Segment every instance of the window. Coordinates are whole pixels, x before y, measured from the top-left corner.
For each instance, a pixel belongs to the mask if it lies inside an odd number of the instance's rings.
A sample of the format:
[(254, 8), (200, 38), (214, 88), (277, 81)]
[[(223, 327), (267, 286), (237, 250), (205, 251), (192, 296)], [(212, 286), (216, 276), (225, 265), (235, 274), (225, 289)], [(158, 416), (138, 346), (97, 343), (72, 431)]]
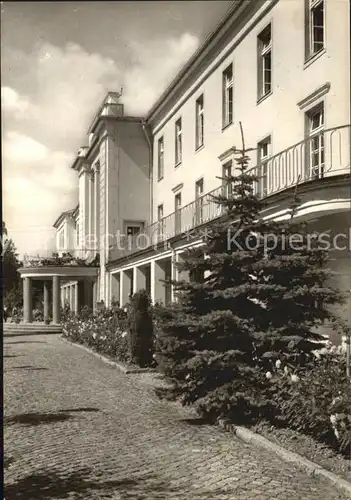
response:
[(175, 125), (175, 164), (178, 165), (182, 160), (182, 122), (180, 117), (176, 122)]
[(306, 29), (306, 58), (312, 57), (319, 52), (324, 48), (325, 27), (324, 12), (324, 0), (304, 0), (307, 2), (306, 11), (307, 18), (305, 23)]
[(79, 248), (80, 240), (80, 225), (78, 220), (76, 223), (76, 244), (77, 248)]
[(181, 193), (179, 193), (175, 195), (175, 234), (177, 234), (181, 232)]
[(258, 100), (265, 96), (269, 94), (272, 90), (272, 46), (271, 25), (268, 25), (260, 34), (258, 37)]
[(60, 251), (61, 250), (65, 249), (65, 243), (64, 232), (64, 228), (62, 228), (59, 233), (58, 243), (59, 247)]
[(163, 218), (163, 204), (161, 204), (160, 206), (159, 204), (157, 211), (158, 217), (158, 221), (161, 221)]
[(159, 237), (162, 237), (164, 235), (165, 229), (165, 222), (163, 218), (164, 218), (164, 211), (163, 204), (159, 204), (157, 208), (157, 213), (158, 227), (158, 231)]
[(164, 140), (162, 136), (158, 141), (158, 164), (157, 169), (158, 167), (158, 180), (162, 179), (164, 175)]
[(258, 183), (258, 196), (262, 197), (267, 196), (268, 190), (267, 178), (268, 176), (268, 161), (271, 154), (271, 137), (269, 136), (262, 141), (258, 143), (258, 159), (257, 157), (258, 170), (257, 174), (259, 178)]
[(134, 243), (136, 239), (135, 237), (141, 230), (141, 229), (140, 225), (133, 226), (135, 225), (128, 225), (126, 228), (127, 235), (128, 249), (133, 248), (133, 241)]
[(225, 127), (232, 123), (233, 119), (233, 65), (231, 64), (223, 73), (223, 127)]
[(223, 189), (223, 196), (229, 198), (232, 196), (233, 192), (233, 183), (229, 180), (232, 176), (232, 161), (228, 161), (223, 165), (222, 170), (222, 175), (223, 181), (222, 179)]
[(308, 157), (307, 161), (308, 169), (307, 173), (309, 178), (319, 178), (323, 177), (325, 164), (324, 139), (324, 109), (322, 105), (319, 105), (307, 113), (308, 139), (307, 145)]
[(203, 178), (202, 178), (195, 183), (195, 224), (201, 224), (203, 221), (203, 205), (204, 183)]
[(204, 145), (204, 99), (202, 94), (197, 100), (196, 103), (196, 149), (197, 149)]

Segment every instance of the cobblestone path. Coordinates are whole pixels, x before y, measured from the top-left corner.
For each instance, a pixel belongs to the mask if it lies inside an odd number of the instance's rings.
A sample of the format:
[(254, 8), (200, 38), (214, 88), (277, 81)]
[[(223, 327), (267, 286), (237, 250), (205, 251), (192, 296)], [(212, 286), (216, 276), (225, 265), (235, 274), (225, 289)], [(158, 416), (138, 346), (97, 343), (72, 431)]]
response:
[(323, 480), (311, 477), (267, 452), (247, 445), (219, 429), (191, 421), (193, 413), (175, 404), (157, 400), (150, 383), (150, 374), (125, 375), (82, 350), (61, 341), (57, 336), (4, 337), (5, 455), (5, 500), (82, 499), (146, 500), (167, 499), (192, 500), (248, 499), (309, 500), (332, 500), (346, 498)]

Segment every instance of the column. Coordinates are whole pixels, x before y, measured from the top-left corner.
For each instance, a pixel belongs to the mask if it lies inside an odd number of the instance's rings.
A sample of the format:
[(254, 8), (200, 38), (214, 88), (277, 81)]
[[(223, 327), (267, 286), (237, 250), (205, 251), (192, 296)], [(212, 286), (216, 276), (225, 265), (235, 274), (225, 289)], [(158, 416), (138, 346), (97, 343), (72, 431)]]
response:
[(89, 213), (88, 218), (88, 236), (87, 241), (89, 250), (95, 249), (96, 245), (95, 241), (94, 226), (95, 219), (94, 210), (95, 206), (94, 199), (94, 174), (92, 171), (89, 177), (89, 200), (88, 209)]
[(94, 215), (95, 219), (94, 226), (95, 248), (98, 252), (99, 245), (100, 217), (100, 168), (99, 163), (96, 163), (93, 168), (94, 168)]
[(70, 286), (70, 308), (73, 313), (75, 310), (75, 286), (76, 285), (72, 284)]
[(111, 273), (110, 285), (111, 289), (110, 292), (111, 304), (113, 300), (115, 302), (120, 302), (120, 273)]
[(89, 233), (89, 187), (90, 169), (89, 165), (86, 163), (81, 166), (79, 173), (79, 212), (80, 244), (81, 249), (86, 249), (87, 245), (87, 236)]
[[(177, 255), (174, 251), (172, 254), (171, 261), (171, 279), (172, 281), (176, 281), (177, 279), (177, 271), (176, 267)], [(174, 287), (175, 286), (171, 285), (171, 300), (173, 303), (176, 299)]]
[(58, 276), (53, 276), (53, 290), (52, 294), (53, 298), (53, 323), (55, 324), (59, 324), (60, 322), (60, 277)]
[[(50, 312), (50, 282), (48, 281), (44, 281), (44, 321), (49, 320)], [(60, 299), (61, 297), (61, 292), (60, 294)]]
[(61, 307), (63, 308), (65, 304), (65, 291), (63, 287), (60, 289), (61, 303)]
[(74, 304), (74, 311), (76, 315), (78, 314), (79, 310), (79, 300), (78, 285), (78, 281), (74, 286), (74, 299), (75, 297)]
[(97, 280), (94, 280), (93, 283), (93, 311), (94, 313), (97, 311), (98, 293), (98, 285)]
[(32, 287), (31, 278), (27, 277), (23, 279), (23, 319), (25, 323), (31, 323), (32, 321)]
[(129, 296), (131, 292), (131, 285), (132, 277), (130, 272), (126, 271), (121, 271), (120, 276), (120, 304), (122, 308), (128, 301), (129, 303)]
[(161, 261), (151, 261), (151, 298), (153, 305), (157, 302), (165, 304), (166, 300), (165, 285), (163, 281), (166, 277), (165, 269)]
[[(190, 281), (189, 271), (180, 271), (177, 267), (176, 273), (176, 277), (177, 281), (182, 281), (182, 280), (186, 281)], [(176, 262), (182, 262), (183, 258), (181, 253), (178, 253), (176, 257)]]
[(69, 306), (69, 307), (71, 311), (71, 286), (69, 285), (67, 285), (67, 302)]
[(146, 275), (143, 268), (135, 266), (133, 269), (133, 293), (137, 293), (136, 292), (146, 288)]

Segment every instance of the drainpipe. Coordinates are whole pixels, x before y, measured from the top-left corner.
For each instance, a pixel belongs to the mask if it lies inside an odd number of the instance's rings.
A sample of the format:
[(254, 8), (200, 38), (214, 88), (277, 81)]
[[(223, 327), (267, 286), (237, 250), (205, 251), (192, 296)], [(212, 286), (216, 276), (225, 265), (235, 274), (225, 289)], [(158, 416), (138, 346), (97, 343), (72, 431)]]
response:
[(153, 222), (153, 148), (151, 136), (149, 128), (146, 121), (142, 119), (141, 123), (149, 148), (149, 173), (150, 185), (149, 189), (150, 203), (150, 226)]

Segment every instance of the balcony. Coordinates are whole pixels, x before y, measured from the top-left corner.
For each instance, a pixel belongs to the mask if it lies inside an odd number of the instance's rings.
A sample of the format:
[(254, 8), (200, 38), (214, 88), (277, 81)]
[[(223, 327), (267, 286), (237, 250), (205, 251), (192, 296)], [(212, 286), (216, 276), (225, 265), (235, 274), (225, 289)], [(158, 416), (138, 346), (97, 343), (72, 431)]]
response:
[(54, 252), (51, 250), (41, 252), (41, 255), (32, 255), (24, 254), (23, 261), (23, 268), (39, 267), (46, 266), (87, 266), (96, 265), (97, 250), (87, 249), (74, 249), (70, 250), (65, 250)]
[[(255, 193), (261, 199), (283, 191), (291, 187), (311, 181), (343, 174), (350, 174), (351, 140), (351, 125), (345, 125), (320, 132), (302, 141), (271, 157), (266, 161), (250, 169), (251, 173), (260, 179), (255, 185)], [(222, 208), (213, 200), (216, 196), (226, 194), (230, 191), (230, 184), (220, 186), (178, 210), (142, 230), (137, 234), (129, 236), (121, 236), (117, 244), (109, 247), (108, 260), (113, 261), (125, 257), (141, 250), (167, 244), (168, 240), (209, 222), (222, 215)]]

